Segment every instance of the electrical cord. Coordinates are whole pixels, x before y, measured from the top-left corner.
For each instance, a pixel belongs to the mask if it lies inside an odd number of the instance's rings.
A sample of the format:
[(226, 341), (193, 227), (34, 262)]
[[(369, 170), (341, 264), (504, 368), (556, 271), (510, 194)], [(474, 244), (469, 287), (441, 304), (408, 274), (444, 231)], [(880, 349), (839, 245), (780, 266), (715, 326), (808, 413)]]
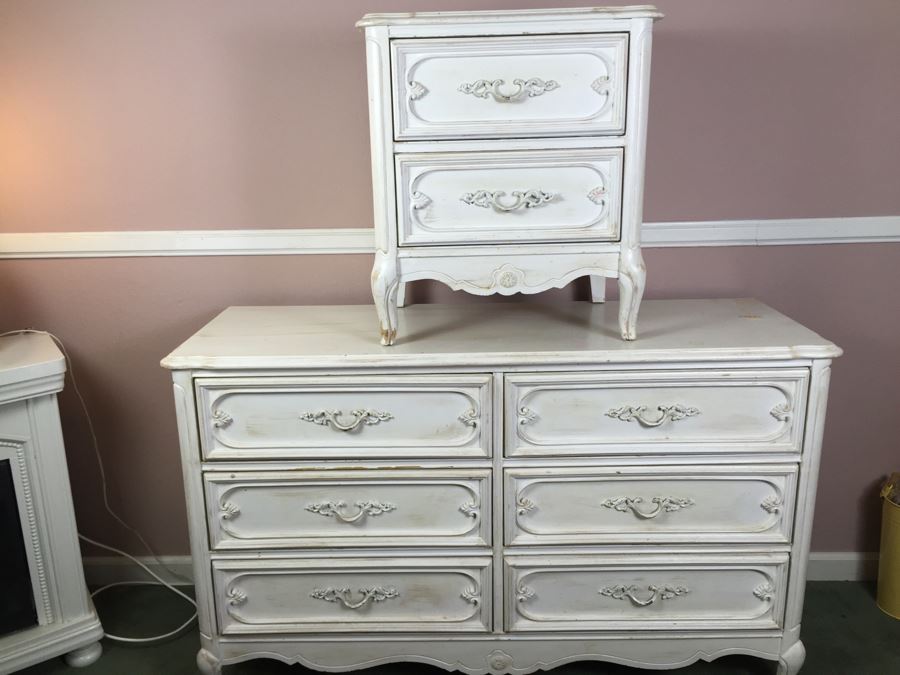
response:
[[(122, 526), (136, 536), (136, 537), (160, 566), (176, 577), (186, 581), (184, 577), (170, 569), (158, 556), (138, 530), (122, 519), (110, 506), (106, 474), (94, 426), (85, 401), (78, 387), (74, 369), (70, 356), (60, 338), (50, 332), (33, 329), (23, 329), (0, 333), (0, 337), (21, 334), (36, 334), (49, 336), (59, 348), (63, 354), (74, 391), (82, 409), (88, 428), (100, 475), (103, 502), (105, 510)], [(105, 633), (105, 637), (110, 640), (124, 643), (137, 644), (155, 643), (178, 635), (197, 619), (196, 601), (159, 576), (146, 565), (133, 556), (119, 549), (97, 541), (78, 532), (79, 539), (98, 547), (128, 558), (157, 581), (125, 581), (110, 583), (91, 592), (91, 598), (110, 588), (121, 586), (129, 586), (146, 585), (163, 586), (184, 599), (194, 607), (195, 611), (189, 619), (177, 628), (164, 634), (145, 638), (131, 638)]]

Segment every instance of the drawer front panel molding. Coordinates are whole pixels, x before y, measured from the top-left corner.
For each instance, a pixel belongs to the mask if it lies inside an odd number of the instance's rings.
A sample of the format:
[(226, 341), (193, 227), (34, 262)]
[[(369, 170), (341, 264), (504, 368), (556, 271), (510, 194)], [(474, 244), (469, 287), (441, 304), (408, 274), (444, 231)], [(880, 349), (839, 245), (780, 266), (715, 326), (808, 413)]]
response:
[(787, 554), (747, 554), (740, 557), (710, 554), (701, 558), (674, 554), (665, 559), (650, 554), (633, 557), (629, 560), (587, 556), (506, 558), (506, 578), (507, 629), (513, 631), (629, 630), (639, 626), (641, 630), (704, 629), (777, 629), (782, 625)]
[(276, 633), (345, 632), (486, 632), (491, 615), (491, 562), (489, 558), (442, 558), (436, 559), (289, 559), (213, 560), (213, 576), (216, 589), (218, 621), (224, 635)]
[(394, 118), (396, 140), (436, 138), (490, 138), (600, 134), (620, 134), (624, 132), (628, 34), (610, 34), (435, 39), (429, 40), (394, 40), (392, 44)]
[(399, 245), (466, 244), (484, 242), (521, 243), (564, 240), (615, 241), (619, 236), (623, 151), (619, 148), (583, 150), (396, 155)]
[(507, 455), (575, 455), (628, 452), (708, 452), (723, 451), (798, 452), (802, 439), (809, 371), (801, 369), (774, 371), (683, 371), (618, 374), (519, 374), (507, 376), (505, 415)]
[(362, 546), (399, 546), (414, 547), (444, 545), (487, 546), (491, 543), (490, 472), (485, 469), (468, 470), (354, 471), (207, 472), (204, 477), (209, 514), (208, 519), (212, 547), (217, 550), (268, 548)]
[(484, 457), (490, 453), (490, 422), (491, 379), (485, 375), (445, 376), (422, 375), (389, 377), (261, 378), (216, 379), (200, 380), (198, 385), (202, 414), (202, 440), (204, 456), (210, 459), (252, 458), (454, 456)]
[(506, 469), (505, 538), (508, 545), (642, 543), (680, 542), (693, 544), (730, 542), (785, 543), (790, 542), (797, 471), (797, 465), (774, 466), (680, 467), (528, 468)]

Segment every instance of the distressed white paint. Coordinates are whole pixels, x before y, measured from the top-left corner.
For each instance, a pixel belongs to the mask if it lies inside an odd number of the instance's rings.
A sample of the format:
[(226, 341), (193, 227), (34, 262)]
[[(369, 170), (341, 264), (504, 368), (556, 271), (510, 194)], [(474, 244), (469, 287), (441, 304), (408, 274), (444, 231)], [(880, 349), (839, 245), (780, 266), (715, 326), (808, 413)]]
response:
[(668, 630), (781, 629), (788, 553), (701, 554), (655, 554), (645, 551), (641, 556), (625, 555), (506, 556), (505, 584), (507, 631), (561, 631), (580, 632), (626, 630), (639, 633)]
[[(633, 341), (646, 277), (640, 246), (652, 24), (661, 16), (654, 8), (642, 7), (620, 12), (591, 10), (544, 13), (473, 14), (423, 13), (413, 18), (390, 15), (367, 16), (359, 24), (366, 34), (376, 253), (371, 283), (383, 344), (391, 346), (396, 338), (400, 285), (416, 279), (436, 279), (456, 289), (478, 294), (536, 293), (565, 285), (580, 276), (617, 278), (620, 292), (620, 335)], [(600, 140), (605, 150), (564, 150), (555, 140), (565, 136)], [(443, 152), (428, 150), (409, 158), (406, 143), (443, 138)], [(541, 150), (523, 152), (505, 139), (540, 138)], [(560, 255), (549, 255), (543, 246), (521, 247), (538, 241), (563, 247)], [(429, 251), (402, 255), (400, 248), (429, 247)], [(448, 254), (435, 244), (455, 244), (458, 250)], [(449, 156), (463, 149), (455, 143), (467, 143), (468, 154)], [(603, 167), (600, 154), (616, 158)], [(472, 17), (492, 18), (478, 24)]]
[(513, 456), (580, 455), (606, 453), (701, 453), (740, 450), (798, 452), (804, 425), (808, 371), (799, 369), (761, 371), (680, 371), (673, 373), (565, 373), (517, 374), (506, 376), (506, 455)]
[(507, 545), (590, 544), (600, 540), (611, 543), (694, 543), (700, 538), (714, 542), (753, 541), (764, 543), (790, 543), (797, 469), (795, 463), (771, 466), (723, 467), (698, 466), (628, 467), (531, 467), (507, 469), (504, 474), (506, 499), (504, 529)]
[(208, 459), (309, 457), (460, 456), (489, 456), (491, 438), (482, 431), (490, 428), (491, 379), (486, 375), (461, 376), (336, 378), (237, 378), (232, 380), (200, 379), (197, 383), (199, 397), (203, 454)]
[[(451, 244), (552, 242), (565, 241), (616, 241), (621, 205), (622, 149), (586, 150), (472, 153), (397, 154), (396, 159), (399, 246)], [(544, 201), (536, 203), (525, 198), (529, 192), (542, 195)]]
[[(799, 633), (830, 360), (840, 354), (838, 347), (753, 300), (646, 302), (642, 315), (648, 336), (633, 344), (618, 339), (617, 307), (576, 303), (557, 305), (419, 305), (403, 310), (404, 338), (388, 350), (369, 335), (372, 307), (230, 308), (163, 360), (174, 379), (201, 633), (200, 669), (207, 674), (248, 658), (266, 657), (339, 672), (397, 661), (422, 662), (471, 673), (527, 673), (575, 660), (602, 660), (639, 667), (672, 668), (737, 652), (780, 662), (780, 675), (796, 675), (804, 655)], [(259, 412), (260, 452), (203, 460), (201, 434), (213, 428), (215, 414), (204, 391), (293, 392), (326, 400), (349, 387), (369, 395), (393, 381), (411, 390), (487, 377), (486, 417), (476, 420), (494, 452), (473, 457), (458, 447), (438, 457), (428, 451), (433, 434), (423, 434), (418, 455), (401, 447), (371, 455), (366, 433), (380, 428), (381, 422), (356, 433), (322, 426), (344, 449), (337, 455), (326, 442), (308, 443), (298, 414), (272, 434), (271, 420)], [(603, 393), (644, 395), (648, 406), (675, 389), (702, 412), (645, 426), (607, 417)], [(568, 414), (581, 455), (565, 457), (569, 443), (555, 443), (525, 457), (504, 453), (521, 418), (535, 425), (542, 415), (565, 431), (557, 415)], [(310, 496), (345, 502), (344, 519), (354, 519), (367, 501), (396, 507), (349, 523), (305, 512)], [(518, 408), (520, 393), (551, 381), (556, 389), (556, 409), (542, 398), (533, 419)], [(478, 491), (481, 523), (463, 524), (453, 508), (460, 496)], [(427, 396), (411, 397), (404, 404), (417, 418), (454, 417), (458, 410), (435, 410)], [(403, 519), (423, 506), (415, 485), (435, 480), (430, 507), (415, 523)], [(597, 502), (622, 496), (643, 498), (622, 512)], [(235, 533), (243, 537), (241, 546), (223, 545)], [(679, 423), (710, 418), (680, 432)], [(227, 412), (235, 425), (243, 405)]]
[(305, 472), (300, 478), (293, 472), (258, 471), (254, 472), (214, 471), (205, 473), (208, 519), (212, 547), (218, 550), (264, 548), (321, 547), (366, 547), (444, 545), (489, 546), (491, 542), (490, 472), (486, 469), (427, 470), (365, 472), (353, 471)]
[(396, 140), (565, 136), (599, 134), (620, 135), (624, 132), (627, 52), (628, 38), (625, 32), (587, 35), (559, 35), (429, 39), (394, 39), (391, 44), (394, 131)]
[[(217, 619), (223, 635), (323, 633), (338, 632), (488, 632), (491, 615), (491, 603), (484, 600), (491, 592), (490, 558), (485, 556), (465, 558), (369, 558), (364, 560), (347, 558), (309, 559), (292, 558), (258, 559), (255, 555), (248, 559), (214, 560), (212, 564), (218, 614)], [(328, 589), (337, 592), (338, 598), (327, 593)]]
[(10, 461), (26, 556), (30, 572), (38, 625), (0, 637), (0, 673), (9, 673), (65, 653), (70, 666), (85, 666), (97, 660), (101, 652), (99, 641), (103, 631), (85, 586), (56, 396), (63, 387), (65, 364), (63, 356), (47, 335), (24, 334), (0, 338), (0, 460)]

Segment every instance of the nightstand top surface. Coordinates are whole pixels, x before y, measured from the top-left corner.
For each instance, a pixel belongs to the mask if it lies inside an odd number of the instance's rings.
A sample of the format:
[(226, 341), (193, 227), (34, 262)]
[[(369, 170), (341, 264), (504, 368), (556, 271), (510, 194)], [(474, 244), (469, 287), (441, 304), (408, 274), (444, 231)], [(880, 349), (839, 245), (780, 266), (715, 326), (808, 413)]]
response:
[(548, 303), (492, 302), (414, 305), (400, 310), (401, 336), (392, 348), (379, 345), (377, 315), (372, 305), (229, 307), (161, 361), (164, 368), (197, 370), (415, 366), (442, 367), (531, 364), (580, 364), (808, 359), (837, 357), (842, 353), (838, 346), (753, 298), (711, 300), (652, 300), (643, 302), (637, 340), (625, 343), (618, 334), (618, 303), (593, 304), (585, 302)]
[(416, 12), (386, 13), (376, 13), (366, 14), (355, 26), (360, 27), (387, 25), (413, 25), (451, 23), (484, 23), (534, 21), (582, 21), (587, 19), (639, 18), (663, 19), (663, 15), (654, 5), (631, 5), (629, 6), (610, 6), (546, 9)]

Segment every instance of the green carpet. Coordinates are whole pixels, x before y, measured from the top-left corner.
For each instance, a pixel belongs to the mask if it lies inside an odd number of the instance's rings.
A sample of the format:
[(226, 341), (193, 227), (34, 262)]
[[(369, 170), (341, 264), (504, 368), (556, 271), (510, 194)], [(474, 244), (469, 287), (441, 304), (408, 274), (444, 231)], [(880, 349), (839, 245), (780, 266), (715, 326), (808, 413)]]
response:
[[(874, 589), (871, 585), (853, 582), (809, 582), (802, 634), (808, 653), (802, 675), (900, 675), (900, 622), (881, 613), (874, 604)], [(195, 654), (199, 646), (196, 629), (161, 645), (150, 647), (125, 646), (104, 640), (104, 654), (97, 663), (85, 669), (70, 669), (58, 657), (21, 672), (30, 675), (196, 675)], [(97, 600), (98, 609), (106, 631), (127, 636), (137, 636), (165, 632), (187, 617), (188, 608), (183, 601), (165, 590), (151, 587), (111, 589)], [(768, 675), (774, 672), (774, 663), (743, 656), (728, 656), (711, 663), (699, 663), (673, 672), (683, 675)], [(289, 666), (275, 661), (255, 660), (224, 668), (225, 675), (305, 675), (312, 672), (300, 666)], [(570, 664), (553, 669), (553, 675), (630, 675), (653, 672), (594, 662)], [(364, 671), (368, 675), (438, 675), (447, 671), (420, 664), (383, 665)]]

